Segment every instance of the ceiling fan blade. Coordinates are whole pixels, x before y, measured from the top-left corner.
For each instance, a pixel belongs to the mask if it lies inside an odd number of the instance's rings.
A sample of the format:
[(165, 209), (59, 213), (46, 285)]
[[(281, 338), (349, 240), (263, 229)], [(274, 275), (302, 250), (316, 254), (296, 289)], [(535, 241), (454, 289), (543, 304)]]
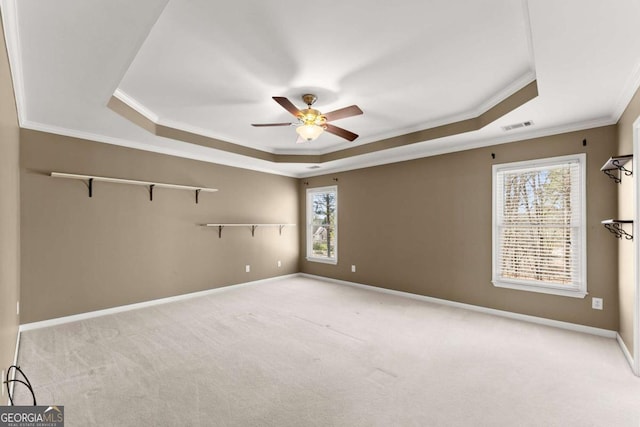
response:
[(357, 105), (351, 105), (353, 106), (346, 107), (324, 114), (327, 121), (332, 121), (349, 117), (359, 115), (364, 113)]
[(257, 127), (264, 127), (281, 126), (290, 126), (294, 124), (292, 123), (270, 123), (268, 124), (251, 124), (252, 126)]
[(275, 97), (274, 95), (273, 99), (289, 112), (296, 117), (297, 117), (302, 114), (294, 104), (285, 97)]
[(328, 132), (348, 140), (350, 141), (354, 141), (359, 135), (339, 127), (335, 126), (331, 124), (327, 124), (324, 126), (326, 126), (325, 130)]

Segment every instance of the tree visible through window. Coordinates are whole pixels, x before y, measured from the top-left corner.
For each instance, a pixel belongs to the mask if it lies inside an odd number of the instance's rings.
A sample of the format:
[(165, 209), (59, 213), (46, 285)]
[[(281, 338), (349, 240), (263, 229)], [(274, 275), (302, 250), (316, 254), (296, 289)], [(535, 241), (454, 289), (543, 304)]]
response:
[(586, 292), (585, 255), (584, 240), (585, 236), (584, 205), (584, 155), (580, 155), (494, 166), (494, 254), (493, 281), (496, 286), (501, 286), (583, 297)]
[(314, 260), (332, 262), (337, 261), (337, 187), (334, 186), (307, 190), (307, 221), (308, 225), (307, 240), (307, 258)]

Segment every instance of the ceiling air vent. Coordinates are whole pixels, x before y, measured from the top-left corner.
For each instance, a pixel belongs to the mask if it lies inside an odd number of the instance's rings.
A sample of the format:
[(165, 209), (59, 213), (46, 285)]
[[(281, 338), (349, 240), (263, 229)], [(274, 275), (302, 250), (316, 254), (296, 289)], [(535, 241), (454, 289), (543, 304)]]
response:
[(505, 131), (510, 131), (516, 129), (532, 126), (534, 124), (533, 121), (527, 121), (523, 122), (504, 126), (501, 128)]

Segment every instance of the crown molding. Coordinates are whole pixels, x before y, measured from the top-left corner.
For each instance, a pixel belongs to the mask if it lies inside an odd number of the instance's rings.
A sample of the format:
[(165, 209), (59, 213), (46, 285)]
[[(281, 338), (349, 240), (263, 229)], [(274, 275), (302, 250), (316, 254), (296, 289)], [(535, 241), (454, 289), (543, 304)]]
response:
[(211, 148), (199, 146), (201, 153), (188, 152), (184, 150), (163, 146), (154, 145), (132, 140), (112, 137), (94, 133), (82, 131), (30, 121), (26, 121), (21, 126), (22, 129), (31, 130), (96, 142), (99, 142), (134, 149), (183, 158), (228, 166), (243, 169), (289, 177), (298, 178), (298, 174), (285, 172), (272, 167), (269, 163), (263, 162), (267, 165), (261, 165), (259, 160), (253, 159), (253, 164), (247, 164), (247, 158), (238, 154), (236, 159), (223, 158), (220, 154), (229, 155), (229, 153)]
[(630, 76), (627, 80), (623, 88), (614, 105), (614, 109), (612, 113), (612, 118), (617, 123), (630, 103), (633, 97), (640, 87), (640, 60), (634, 68)]
[[(537, 81), (534, 80), (507, 96), (495, 96), (501, 99), (498, 103), (474, 117), (384, 139), (378, 139), (372, 142), (344, 148), (321, 155), (299, 154), (295, 155), (275, 154), (238, 144), (173, 127), (163, 125), (155, 122), (131, 105), (113, 95), (107, 105), (111, 110), (154, 135), (214, 149), (251, 158), (274, 163), (328, 163), (333, 161), (355, 157), (389, 149), (407, 146), (427, 141), (437, 140), (460, 134), (479, 130), (496, 120), (538, 96)], [(502, 93), (513, 91), (525, 78), (521, 78), (506, 87)], [(492, 97), (491, 102), (496, 102)]]
[(523, 16), (525, 28), (525, 37), (527, 41), (527, 47), (529, 52), (529, 56), (530, 62), (534, 66), (533, 73), (533, 79), (537, 78), (535, 71), (535, 63), (536, 65), (535, 56), (535, 52), (533, 42), (533, 31), (532, 31), (530, 15), (528, 0), (521, 0), (522, 4)]
[[(121, 89), (117, 88), (113, 94), (113, 96), (157, 126), (162, 126), (215, 139), (225, 140), (225, 136), (215, 134), (206, 129), (180, 122), (164, 118), (160, 118), (160, 116)], [(274, 153), (274, 150), (269, 150), (262, 147), (250, 147), (268, 153)], [(313, 155), (317, 153), (309, 153)]]
[[(152, 128), (155, 129), (160, 126), (176, 131), (192, 134), (215, 140), (222, 141), (226, 143), (261, 151), (268, 154), (277, 155), (292, 156), (301, 155), (299, 151), (266, 149), (263, 147), (259, 147), (228, 142), (225, 136), (218, 135), (208, 130), (181, 122), (160, 118), (158, 115), (131, 96), (119, 88), (113, 93), (113, 97), (127, 106), (132, 110), (146, 119), (149, 123), (144, 128), (148, 130)], [(114, 108), (113, 98), (109, 103), (107, 106), (126, 119), (135, 123), (131, 116), (125, 111), (121, 111)], [(322, 150), (307, 150), (302, 155), (317, 156), (323, 154)], [(157, 130), (153, 132), (157, 134)]]
[[(466, 112), (439, 118), (434, 120), (422, 123), (418, 126), (407, 127), (393, 132), (387, 132), (376, 135), (369, 140), (365, 140), (354, 145), (354, 147), (364, 146), (378, 141), (397, 137), (415, 132), (419, 132), (479, 117), (527, 86), (536, 81), (534, 71), (529, 71), (517, 79), (473, 109)], [(330, 154), (337, 151), (342, 151), (342, 147), (332, 148), (305, 151), (304, 154), (321, 156)], [(274, 150), (274, 154), (281, 155), (293, 155), (300, 154), (300, 150), (291, 150), (284, 149), (280, 150)]]
[(23, 74), (23, 67), (21, 55), (21, 45), (18, 28), (17, 0), (1, 0), (0, 4), (4, 33), (12, 78), (16, 104), (19, 125), (22, 125), (26, 120), (25, 92)]
[(524, 74), (507, 86), (484, 102), (478, 107), (474, 109), (470, 115), (470, 117), (478, 117), (495, 107), (501, 102), (507, 99), (526, 86), (534, 82), (537, 84), (535, 76), (535, 71), (529, 70)]
[(325, 174), (343, 172), (395, 163), (463, 151), (544, 137), (617, 124), (612, 118), (601, 118), (592, 120), (579, 122), (531, 131), (512, 134), (499, 137), (487, 138), (460, 143), (447, 144), (445, 138), (423, 149), (422, 147), (413, 152), (395, 155), (390, 151), (368, 153), (374, 158), (360, 162), (356, 165), (348, 165), (332, 167), (327, 165), (309, 172), (304, 172), (298, 177), (307, 178), (325, 175)]
[[(226, 161), (217, 156), (218, 150), (208, 149), (212, 155), (201, 155), (167, 147), (159, 147), (130, 140), (115, 138), (93, 133), (33, 122), (24, 122), (21, 128), (103, 143), (195, 160), (295, 178), (308, 178), (333, 173), (343, 172), (439, 155), (514, 142), (617, 124), (613, 118), (600, 118), (598, 119), (579, 122), (526, 132), (521, 132), (494, 138), (487, 138), (461, 143), (447, 144), (446, 137), (435, 143), (408, 153), (393, 155), (393, 149), (374, 152), (362, 155), (363, 159), (356, 164), (333, 166), (327, 164), (311, 171), (299, 173), (287, 173), (270, 168), (246, 164), (246, 159), (241, 158), (238, 162)], [(340, 162), (348, 158), (335, 161)]]
[[(265, 153), (265, 157), (274, 154), (274, 150), (270, 150), (260, 147), (238, 144), (229, 142), (225, 136), (218, 135), (207, 130), (180, 122), (160, 118), (157, 114), (120, 89), (117, 89), (110, 100), (107, 105), (111, 109), (128, 120), (140, 125), (140, 121), (134, 121), (131, 115), (125, 110), (123, 110), (116, 105), (117, 101), (121, 102), (134, 112), (146, 119), (146, 123), (141, 127), (161, 137), (162, 130), (168, 130), (174, 133), (189, 134), (211, 139), (219, 144), (228, 145), (227, 149), (221, 148), (219, 149), (233, 153), (240, 154), (240, 151), (255, 151), (257, 155), (249, 156), (256, 158), (261, 158), (258, 152)], [(239, 149), (234, 149), (234, 147), (239, 147)], [(269, 159), (263, 158), (264, 161)]]
[(122, 90), (118, 88), (114, 91), (113, 96), (117, 98), (128, 106), (136, 111), (147, 119), (157, 124), (160, 124), (160, 120), (159, 116)]

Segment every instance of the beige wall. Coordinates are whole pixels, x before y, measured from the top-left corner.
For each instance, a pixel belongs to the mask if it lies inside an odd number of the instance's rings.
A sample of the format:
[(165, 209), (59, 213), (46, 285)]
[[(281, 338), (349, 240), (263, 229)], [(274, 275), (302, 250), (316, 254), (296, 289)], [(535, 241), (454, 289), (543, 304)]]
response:
[[(0, 26), (2, 48), (0, 56), (0, 128), (0, 368), (5, 369), (13, 363), (15, 345), (19, 322), (19, 318), (16, 313), (16, 304), (19, 294), (19, 129), (14, 95), (7, 54), (5, 49), (4, 32)], [(0, 401), (0, 405), (6, 403), (6, 392)]]
[[(634, 266), (634, 247), (631, 241), (621, 240), (618, 248), (619, 256), (619, 279), (620, 335), (631, 354), (633, 353), (634, 343), (634, 315), (635, 303)], [(634, 96), (618, 122), (618, 145), (616, 153), (620, 155), (633, 154), (633, 124), (640, 115), (640, 89)], [(623, 219), (634, 219), (634, 183), (632, 178), (623, 178), (622, 182), (618, 187), (618, 216)], [(626, 167), (631, 168), (631, 162)], [(637, 233), (637, 226), (635, 232)]]
[[(297, 272), (299, 255), (298, 230), (286, 227), (280, 237), (277, 227), (257, 229), (253, 238), (249, 228), (225, 228), (220, 240), (216, 229), (197, 226), (202, 223), (298, 223), (298, 183), (295, 179), (179, 158), (23, 129), (21, 133), (22, 279), (22, 323), (32, 322)], [(219, 193), (200, 193), (200, 203), (196, 205), (194, 192), (157, 188), (151, 203), (146, 187), (95, 182), (93, 198), (89, 198), (86, 184), (81, 181), (53, 178), (48, 175), (52, 171), (85, 174), (219, 188)], [(245, 264), (251, 265), (251, 273), (245, 273)], [(277, 260), (282, 260), (282, 268), (277, 267)]]
[[(618, 330), (618, 308), (616, 239), (600, 225), (600, 220), (616, 216), (616, 187), (598, 169), (616, 151), (616, 126), (594, 129), (455, 153), (301, 180), (301, 215), (304, 215), (305, 188), (335, 184), (332, 178), (337, 178), (339, 205), (339, 264), (331, 265), (300, 261), (303, 272), (482, 306), (613, 330)], [(491, 180), (492, 164), (571, 154), (587, 152), (588, 280), (589, 297), (581, 299), (497, 288), (491, 284)], [(604, 298), (604, 311), (591, 309), (591, 296)], [(305, 250), (305, 232), (301, 229), (301, 251)], [(351, 273), (351, 264), (357, 265), (357, 273)], [(587, 138), (587, 146), (583, 147), (582, 140)]]

